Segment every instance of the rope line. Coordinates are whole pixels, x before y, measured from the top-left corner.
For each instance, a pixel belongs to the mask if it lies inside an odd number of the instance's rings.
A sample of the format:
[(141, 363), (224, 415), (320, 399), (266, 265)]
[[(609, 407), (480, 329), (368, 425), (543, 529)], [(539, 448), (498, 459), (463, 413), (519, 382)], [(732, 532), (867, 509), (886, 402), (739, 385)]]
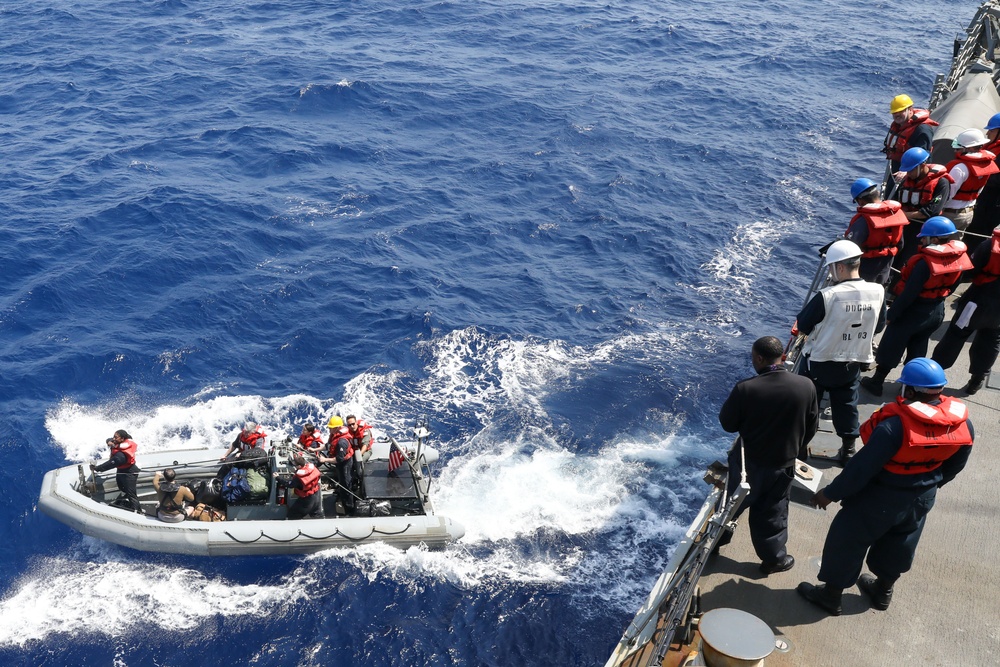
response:
[(401, 530), (396, 532), (380, 530), (373, 526), (370, 532), (366, 535), (362, 537), (353, 537), (341, 531), (337, 528), (334, 532), (326, 536), (315, 536), (304, 533), (301, 529), (297, 531), (298, 534), (288, 539), (281, 539), (268, 535), (262, 529), (258, 536), (250, 540), (242, 540), (234, 536), (228, 530), (223, 533), (232, 540), (241, 544), (253, 544), (265, 538), (273, 542), (282, 543), (289, 543), (301, 537), (319, 541), (330, 539), (338, 535), (352, 542), (359, 542), (368, 539), (376, 534), (389, 536), (402, 534), (408, 531), (414, 525), (408, 523), (406, 527)]

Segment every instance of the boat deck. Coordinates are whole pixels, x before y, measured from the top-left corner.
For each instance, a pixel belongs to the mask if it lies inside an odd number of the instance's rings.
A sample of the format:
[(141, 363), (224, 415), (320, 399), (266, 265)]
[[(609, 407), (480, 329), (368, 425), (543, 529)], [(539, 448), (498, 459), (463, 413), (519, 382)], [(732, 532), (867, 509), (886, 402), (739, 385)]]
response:
[[(725, 607), (741, 609), (763, 619), (788, 647), (788, 652), (775, 651), (764, 663), (770, 667), (796, 666), (911, 667), (928, 665), (975, 666), (1000, 665), (1000, 476), (1000, 463), (996, 450), (1000, 433), (1000, 371), (994, 371), (985, 389), (967, 398), (959, 391), (968, 379), (968, 344), (954, 367), (948, 370), (949, 386), (944, 392), (968, 403), (977, 439), (969, 465), (953, 482), (941, 489), (927, 521), (912, 570), (897, 582), (891, 606), (887, 611), (871, 610), (866, 597), (855, 587), (844, 591), (842, 616), (833, 618), (804, 600), (794, 589), (801, 580), (819, 584), (816, 578), (826, 532), (839, 506), (831, 503), (827, 512), (792, 502), (788, 551), (797, 559), (793, 570), (765, 577), (760, 573), (743, 516), (732, 542), (711, 558), (700, 583), (703, 611)], [(887, 384), (880, 400), (861, 390), (860, 407), (863, 419), (899, 391), (899, 384)], [(836, 451), (840, 443), (829, 421), (824, 420), (812, 446), (816, 450)], [(824, 485), (841, 471), (833, 462), (812, 458), (810, 463), (824, 471)], [(943, 333), (954, 311), (948, 308), (945, 322), (932, 339), (930, 350)], [(889, 378), (898, 378), (900, 367)]]

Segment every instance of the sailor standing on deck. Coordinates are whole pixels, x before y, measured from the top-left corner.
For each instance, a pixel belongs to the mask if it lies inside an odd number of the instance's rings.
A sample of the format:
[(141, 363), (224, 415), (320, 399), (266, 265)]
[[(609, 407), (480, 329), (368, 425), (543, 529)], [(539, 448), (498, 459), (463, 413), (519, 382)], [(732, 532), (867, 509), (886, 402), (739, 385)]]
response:
[(941, 214), (953, 221), (959, 233), (954, 237), (962, 240), (962, 234), (969, 226), (973, 219), (977, 199), (991, 176), (1000, 172), (1000, 168), (995, 164), (996, 155), (983, 147), (990, 142), (981, 130), (973, 128), (960, 132), (951, 144), (956, 151), (955, 159), (945, 166), (954, 181), (951, 185), (950, 198), (945, 204)]
[(741, 438), (729, 453), (729, 492), (733, 493), (740, 482), (743, 458), (750, 492), (737, 514), (749, 508), (749, 529), (755, 552), (761, 560), (760, 570), (768, 575), (789, 570), (794, 566), (794, 559), (787, 551), (789, 494), (794, 476), (795, 458), (806, 458), (808, 444), (818, 429), (818, 409), (815, 386), (806, 378), (787, 372), (780, 363), (784, 347), (776, 337), (768, 336), (756, 340), (752, 348), (752, 364), (758, 375), (737, 383), (719, 412), (719, 422), (727, 432), (739, 432)]
[(974, 267), (966, 276), (971, 278), (972, 284), (959, 300), (954, 318), (933, 353), (932, 358), (946, 369), (953, 365), (969, 337), (975, 335), (969, 351), (969, 369), (971, 378), (962, 390), (968, 395), (976, 394), (983, 387), (990, 372), (1000, 353), (1000, 229), (994, 231), (989, 243), (980, 245), (972, 255), (971, 260)]
[(930, 120), (929, 110), (914, 108), (912, 99), (908, 95), (900, 94), (893, 98), (890, 104), (890, 111), (893, 121), (885, 138), (883, 151), (890, 162), (890, 168), (892, 173), (899, 171), (901, 157), (907, 149), (917, 147), (930, 152), (933, 140), (934, 127), (938, 125), (937, 121)]
[(900, 251), (902, 244), (903, 230), (909, 222), (902, 210), (899, 202), (891, 200), (883, 200), (877, 183), (871, 179), (859, 178), (851, 186), (852, 199), (857, 203), (857, 212), (850, 222), (844, 236), (861, 247), (863, 252), (859, 271), (860, 277), (864, 280), (885, 285), (889, 283), (892, 260)]
[[(976, 202), (972, 222), (966, 231), (969, 232), (964, 239), (968, 247), (968, 252), (971, 256), (978, 245), (991, 235), (992, 231), (1000, 224), (1000, 172), (989, 177)], [(989, 141), (985, 149), (996, 155), (1000, 155), (1000, 112), (990, 118), (985, 127), (986, 136)], [(995, 161), (1000, 168), (1000, 156)]]
[(921, 223), (935, 216), (940, 216), (945, 204), (951, 197), (951, 185), (954, 180), (943, 165), (929, 163), (930, 153), (922, 148), (912, 148), (903, 153), (900, 169), (906, 173), (900, 184), (896, 197), (901, 203), (903, 212), (910, 222), (904, 230), (902, 251), (896, 255), (893, 265), (898, 269), (916, 252), (918, 245), (916, 238)]
[(973, 268), (961, 241), (949, 240), (955, 232), (954, 224), (945, 217), (937, 216), (924, 223), (918, 235), (919, 250), (902, 269), (900, 280), (892, 290), (896, 296), (886, 315), (887, 325), (876, 354), (876, 369), (872, 376), (863, 378), (859, 384), (875, 396), (881, 396), (885, 379), (890, 371), (900, 363), (905, 353), (908, 360), (926, 355), (930, 336), (944, 320), (944, 301), (965, 270)]
[(856, 440), (859, 434), (858, 389), (862, 365), (867, 366), (875, 361), (872, 346), (874, 335), (885, 326), (884, 290), (882, 286), (861, 279), (858, 273), (863, 250), (850, 240), (841, 240), (832, 244), (825, 254), (825, 263), (829, 268), (833, 284), (820, 290), (805, 306), (797, 317), (797, 330), (809, 336), (803, 348), (804, 362), (800, 372), (814, 381), (820, 402), (825, 392), (829, 392), (833, 424), (842, 442), (839, 457), (842, 464), (855, 453)]
[[(811, 504), (824, 509), (833, 501), (843, 504), (832, 522), (825, 541), (818, 578), (824, 585), (801, 582), (796, 590), (809, 601), (834, 615), (840, 615), (842, 591), (856, 584), (870, 598), (874, 609), (888, 609), (896, 580), (911, 567), (927, 514), (934, 505), (937, 489), (952, 480), (966, 466), (975, 434), (964, 404), (941, 393), (946, 382), (944, 371), (937, 363), (922, 356), (905, 364), (900, 381), (904, 385), (901, 397), (877, 410), (860, 430), (865, 445), (833, 482), (815, 494)], [(860, 573), (865, 561), (873, 575)]]

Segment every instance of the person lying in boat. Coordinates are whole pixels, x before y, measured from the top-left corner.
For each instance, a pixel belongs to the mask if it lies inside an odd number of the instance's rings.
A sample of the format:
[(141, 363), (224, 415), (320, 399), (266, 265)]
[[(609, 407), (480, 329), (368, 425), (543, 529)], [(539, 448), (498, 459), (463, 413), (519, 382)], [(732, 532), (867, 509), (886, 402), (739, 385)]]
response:
[(186, 486), (182, 486), (175, 482), (176, 474), (173, 468), (166, 468), (161, 472), (156, 472), (153, 479), (153, 484), (159, 503), (157, 507), (157, 516), (161, 521), (172, 523), (184, 521), (186, 517), (185, 502), (193, 503), (195, 497), (192, 491)]
[(119, 429), (106, 442), (110, 450), (110, 457), (108, 461), (98, 465), (91, 463), (89, 467), (93, 472), (103, 472), (113, 467), (117, 468), (116, 484), (121, 494), (122, 507), (139, 513), (143, 512), (136, 490), (137, 476), (141, 470), (135, 463), (136, 459), (137, 444), (125, 430)]
[(296, 501), (289, 507), (286, 519), (297, 520), (307, 517), (312, 518), (324, 518), (320, 485), (320, 470), (312, 463), (307, 461), (303, 453), (297, 453), (292, 460), (297, 469), (294, 475), (279, 475), (276, 471), (272, 476), (282, 484), (292, 489), (296, 497)]
[(224, 455), (219, 460), (224, 461), (232, 457), (237, 458), (247, 451), (256, 447), (264, 447), (267, 435), (257, 423), (251, 422), (247, 422), (230, 447)]
[(298, 439), (298, 446), (303, 450), (310, 453), (315, 453), (321, 451), (323, 444), (323, 436), (315, 425), (311, 423), (306, 423), (303, 427)]

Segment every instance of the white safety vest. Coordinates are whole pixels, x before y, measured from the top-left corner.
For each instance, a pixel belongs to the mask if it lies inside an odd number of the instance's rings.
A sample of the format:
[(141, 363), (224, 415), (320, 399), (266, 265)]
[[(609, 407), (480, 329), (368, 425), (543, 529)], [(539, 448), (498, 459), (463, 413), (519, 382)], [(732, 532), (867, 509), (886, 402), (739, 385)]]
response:
[(872, 363), (874, 359), (872, 343), (884, 298), (884, 290), (881, 285), (861, 280), (850, 280), (822, 289), (819, 293), (824, 300), (825, 318), (815, 326), (804, 346), (803, 353), (809, 355), (810, 361), (827, 361)]

